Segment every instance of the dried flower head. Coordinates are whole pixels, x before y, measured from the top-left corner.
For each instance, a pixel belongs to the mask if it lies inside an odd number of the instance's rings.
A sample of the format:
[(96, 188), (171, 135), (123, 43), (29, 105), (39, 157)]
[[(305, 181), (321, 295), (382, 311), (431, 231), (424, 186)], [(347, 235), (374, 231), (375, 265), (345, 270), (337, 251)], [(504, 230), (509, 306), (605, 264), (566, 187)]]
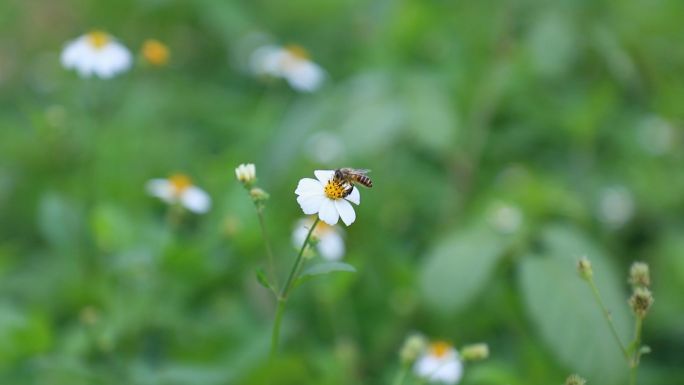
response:
[(644, 318), (648, 312), (654, 301), (654, 299), (650, 290), (644, 287), (636, 287), (633, 292), (633, 293), (628, 302), (632, 310), (636, 316), (640, 318)]
[(650, 287), (650, 280), (649, 265), (645, 263), (641, 262), (636, 262), (631, 265), (629, 280), (630, 284), (634, 287)]
[(565, 385), (584, 385), (586, 384), (586, 380), (578, 375), (576, 374), (572, 374), (567, 379), (566, 378)]
[(592, 279), (593, 275), (593, 272), (591, 263), (588, 258), (585, 256), (578, 261), (577, 265), (577, 269), (579, 274), (583, 279), (588, 280)]
[(489, 357), (489, 346), (485, 343), (478, 343), (476, 344), (468, 345), (462, 348), (460, 352), (462, 357), (464, 361), (476, 361), (485, 359)]

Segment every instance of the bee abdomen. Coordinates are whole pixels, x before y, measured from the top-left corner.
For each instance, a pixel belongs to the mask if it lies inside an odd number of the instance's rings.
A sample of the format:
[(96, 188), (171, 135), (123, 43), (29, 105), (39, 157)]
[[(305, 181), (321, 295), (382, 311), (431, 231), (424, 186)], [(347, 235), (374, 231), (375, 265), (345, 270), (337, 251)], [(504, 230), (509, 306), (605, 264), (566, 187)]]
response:
[(372, 180), (368, 177), (364, 175), (357, 176), (357, 182), (369, 188), (373, 186)]

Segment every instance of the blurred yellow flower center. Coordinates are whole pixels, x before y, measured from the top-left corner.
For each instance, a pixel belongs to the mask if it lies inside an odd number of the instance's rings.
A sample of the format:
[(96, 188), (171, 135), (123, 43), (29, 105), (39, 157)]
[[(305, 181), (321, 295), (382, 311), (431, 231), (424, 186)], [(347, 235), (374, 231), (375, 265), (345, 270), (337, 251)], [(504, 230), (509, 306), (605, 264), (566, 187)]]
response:
[(88, 41), (91, 45), (97, 49), (100, 49), (107, 45), (110, 41), (110, 38), (108, 34), (102, 31), (91, 31), (87, 36)]
[(431, 354), (436, 357), (441, 358), (447, 355), (447, 354), (451, 349), (452, 348), (450, 344), (446, 342), (442, 341), (438, 341), (431, 344), (429, 349)]
[(289, 45), (285, 47), (285, 50), (289, 52), (292, 56), (298, 59), (307, 60), (310, 56), (307, 50), (301, 46), (297, 45)]
[(153, 39), (149, 39), (143, 44), (142, 51), (143, 57), (151, 64), (156, 66), (160, 66), (165, 65), (168, 61), (170, 56), (168, 47), (164, 44), (158, 41)]
[(334, 200), (341, 199), (345, 196), (345, 193), (348, 187), (344, 186), (339, 182), (332, 178), (324, 187), (324, 192), (327, 197)]
[(174, 194), (179, 195), (189, 188), (192, 184), (191, 179), (187, 176), (183, 174), (176, 174), (171, 176), (168, 180), (171, 185)]

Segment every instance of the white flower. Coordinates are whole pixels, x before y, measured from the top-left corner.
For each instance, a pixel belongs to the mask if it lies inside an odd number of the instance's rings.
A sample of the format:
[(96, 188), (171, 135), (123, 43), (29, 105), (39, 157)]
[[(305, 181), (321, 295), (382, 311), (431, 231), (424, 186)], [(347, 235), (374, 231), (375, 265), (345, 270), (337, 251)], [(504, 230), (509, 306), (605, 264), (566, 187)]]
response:
[(197, 213), (204, 213), (208, 211), (211, 204), (211, 200), (208, 194), (203, 190), (193, 185), (189, 177), (182, 174), (177, 174), (165, 179), (153, 179), (147, 182), (146, 187), (149, 194), (159, 198), (169, 204), (179, 204), (191, 211)]
[(250, 184), (254, 182), (256, 178), (256, 172), (255, 165), (250, 163), (251, 164), (240, 164), (235, 170), (235, 174), (238, 180), (242, 183), (246, 184)]
[(93, 31), (74, 40), (68, 43), (62, 52), (61, 57), (61, 61), (64, 67), (68, 69), (74, 69), (78, 72), (80, 76), (86, 78), (94, 75), (104, 79), (110, 78), (129, 69), (132, 63), (132, 56), (128, 49), (107, 33), (100, 31)]
[(297, 200), (303, 210), (304, 214), (311, 215), (318, 213), (319, 218), (324, 222), (332, 226), (336, 224), (341, 216), (343, 222), (348, 226), (354, 222), (356, 217), (354, 209), (349, 202), (356, 204), (360, 204), (360, 195), (357, 187), (353, 188), (350, 193), (346, 196), (349, 187), (345, 184), (334, 179), (334, 170), (316, 170), (314, 173), (317, 179), (307, 178), (303, 178), (299, 182), (295, 192), (298, 195)]
[(450, 344), (442, 341), (438, 341), (430, 344), (428, 348), (416, 361), (413, 368), (415, 374), (420, 377), (434, 383), (452, 384), (457, 384), (461, 379), (463, 372), (463, 365), (457, 352)]
[[(314, 230), (312, 234), (318, 241), (316, 245), (317, 250), (321, 257), (330, 261), (337, 261), (341, 259), (345, 252), (345, 244), (339, 227), (335, 226), (331, 226), (324, 223), (319, 223)], [(301, 219), (296, 225), (292, 235), (292, 240), (295, 247), (300, 248), (303, 244), (310, 229), (314, 222), (312, 219)]]
[(308, 53), (305, 49), (299, 46), (291, 46), (283, 47), (268, 45), (259, 48), (252, 53), (250, 60), (250, 66), (255, 74), (271, 76), (286, 79), (292, 88), (304, 92), (312, 92), (316, 90), (321, 86), (325, 76), (324, 70), (318, 65), (310, 60)]

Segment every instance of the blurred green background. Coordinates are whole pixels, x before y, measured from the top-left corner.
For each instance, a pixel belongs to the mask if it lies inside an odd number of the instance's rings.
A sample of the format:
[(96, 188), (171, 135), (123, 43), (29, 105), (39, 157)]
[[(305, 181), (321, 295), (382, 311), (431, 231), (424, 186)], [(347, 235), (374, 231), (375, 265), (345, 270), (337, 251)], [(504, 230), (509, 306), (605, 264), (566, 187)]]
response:
[[(0, 384), (388, 384), (399, 368), (397, 353), (405, 336), (415, 331), (456, 344), (488, 342), (491, 359), (466, 366), (463, 384), (559, 384), (573, 371), (600, 385), (625, 384), (626, 367), (587, 288), (575, 274), (575, 260), (585, 253), (593, 261), (597, 280), (625, 342), (632, 335), (626, 271), (633, 260), (650, 262), (656, 302), (645, 323), (644, 341), (654, 352), (643, 359), (639, 384), (684, 384), (684, 148), (682, 128), (684, 121), (684, 2), (677, 0), (632, 1), (553, 1), (340, 0), (242, 1), (122, 0), (118, 1), (6, 0), (0, 2)], [(266, 212), (282, 278), (295, 257), (290, 232), (302, 214), (293, 192), (298, 180), (315, 170), (348, 166), (372, 169), (374, 189), (363, 191), (356, 222), (346, 231), (347, 261), (358, 273), (337, 273), (311, 280), (296, 289), (287, 310), (279, 359), (268, 366), (268, 347), (274, 304), (253, 274), (266, 260), (254, 207), (232, 173), (236, 164), (256, 162), (260, 185), (272, 194)], [(137, 54), (144, 39), (157, 38), (169, 46), (172, 60), (162, 69), (138, 63), (127, 73), (110, 80), (82, 79), (61, 67), (58, 55), (66, 42), (94, 28), (106, 29)], [(324, 87), (313, 94), (297, 94), (284, 81), (256, 79), (246, 68), (251, 51), (264, 42), (301, 44), (328, 73)], [(212, 195), (213, 207), (207, 215), (187, 215), (180, 227), (167, 225), (165, 205), (145, 193), (145, 181), (181, 171)]]

